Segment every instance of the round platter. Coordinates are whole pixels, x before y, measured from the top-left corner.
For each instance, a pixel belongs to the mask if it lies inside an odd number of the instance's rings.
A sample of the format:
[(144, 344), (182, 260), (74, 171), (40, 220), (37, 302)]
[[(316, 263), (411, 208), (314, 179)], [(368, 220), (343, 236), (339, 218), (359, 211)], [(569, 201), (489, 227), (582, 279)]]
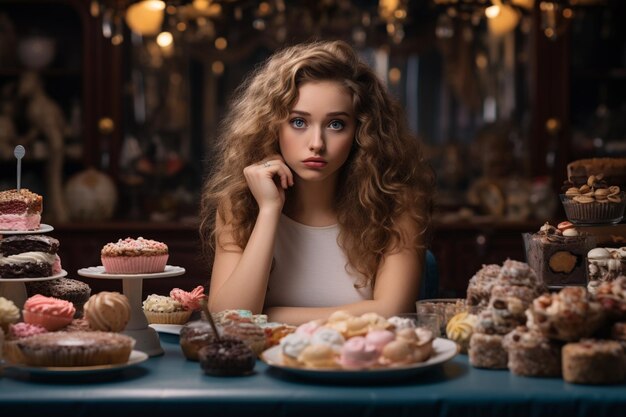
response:
[(52, 376), (57, 375), (100, 374), (120, 370), (137, 365), (148, 359), (148, 354), (133, 349), (127, 362), (118, 364), (90, 366), (68, 367), (41, 367), (22, 365), (18, 365), (8, 364), (3, 368), (8, 371), (24, 372), (36, 375), (48, 375)]
[(427, 361), (403, 366), (379, 368), (362, 370), (324, 369), (318, 369), (302, 368), (284, 365), (282, 361), (280, 350), (280, 346), (275, 346), (264, 351), (261, 355), (261, 359), (272, 368), (278, 369), (283, 372), (296, 376), (311, 379), (331, 381), (349, 381), (360, 382), (366, 380), (376, 380), (399, 379), (404, 378), (418, 374), (434, 367), (439, 366), (453, 358), (457, 354), (458, 348), (455, 342), (442, 338), (438, 338), (433, 341), (434, 354)]
[(79, 275), (90, 278), (109, 279), (148, 279), (172, 277), (185, 274), (185, 269), (178, 266), (166, 265), (164, 272), (141, 274), (114, 274), (106, 273), (103, 266), (89, 267), (80, 269), (77, 271)]
[(0, 235), (13, 235), (34, 234), (38, 234), (47, 233), (52, 231), (55, 229), (50, 225), (41, 223), (39, 229), (37, 230), (0, 230)]
[(63, 270), (61, 270), (61, 272), (57, 274), (47, 277), (25, 278), (1, 278), (0, 276), (0, 282), (4, 282), (8, 283), (13, 282), (26, 282), (45, 281), (52, 280), (60, 278), (67, 276), (67, 271)]

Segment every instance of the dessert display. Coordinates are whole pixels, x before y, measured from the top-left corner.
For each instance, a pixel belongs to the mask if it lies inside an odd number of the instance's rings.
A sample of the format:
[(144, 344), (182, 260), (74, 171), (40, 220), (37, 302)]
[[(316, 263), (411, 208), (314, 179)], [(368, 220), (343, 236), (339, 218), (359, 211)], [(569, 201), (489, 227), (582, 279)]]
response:
[(256, 355), (246, 344), (239, 340), (232, 338), (222, 337), (199, 349), (198, 354), (198, 358), (202, 369), (207, 375), (222, 376), (230, 376), (245, 375), (251, 373), (254, 368), (256, 361)]
[(561, 375), (561, 368), (562, 364), (561, 353), (561, 344), (550, 339), (538, 332), (530, 330), (524, 326), (520, 326), (515, 329), (504, 336), (503, 341), (503, 346), (508, 355), (508, 361), (507, 365), (510, 371), (514, 374), (523, 376), (542, 377), (557, 377)]
[(130, 319), (130, 315), (131, 309), (128, 298), (124, 295), (117, 292), (110, 292), (104, 291), (97, 294), (92, 295), (84, 306), (84, 316), (87, 321), (90, 328), (101, 331), (110, 332), (120, 332), (124, 330)]
[(289, 334), (281, 339), (279, 344), (280, 356), (285, 366), (311, 369), (364, 370), (369, 369), (401, 367), (427, 361), (433, 354), (433, 336), (431, 331), (421, 328), (407, 325), (397, 329), (393, 323), (404, 323), (398, 316), (387, 320), (376, 313), (367, 313), (360, 316), (354, 316), (345, 311), (337, 311), (324, 321), (316, 320), (305, 323), (297, 327), (294, 333)]
[(618, 342), (609, 340), (597, 340), (589, 339), (574, 343), (569, 343), (564, 346), (562, 352), (562, 359), (563, 377), (565, 381), (573, 383), (584, 384), (610, 384), (621, 383), (624, 379), (626, 375), (626, 362), (624, 350)]
[(165, 268), (169, 255), (167, 245), (161, 242), (140, 237), (136, 239), (129, 238), (121, 239), (114, 243), (107, 243), (101, 250), (101, 259), (105, 272), (111, 274), (141, 274), (163, 272)]
[(241, 320), (243, 321), (232, 321), (222, 326), (220, 334), (231, 338), (240, 340), (246, 344), (257, 356), (267, 347), (267, 339), (266, 332), (258, 325), (254, 323)]
[(72, 302), (76, 310), (75, 317), (82, 317), (83, 313), (83, 307), (91, 295), (91, 289), (88, 284), (78, 280), (67, 278), (59, 278), (59, 279), (47, 281), (35, 281), (26, 283), (26, 290), (29, 297), (39, 294), (49, 297), (52, 297)]
[(557, 293), (544, 294), (534, 300), (527, 313), (528, 317), (527, 325), (530, 329), (535, 330), (552, 339), (568, 342), (591, 336), (598, 330), (605, 320), (605, 314), (600, 303), (592, 299), (585, 287), (565, 287)]
[(426, 315), (436, 315), (439, 329), (435, 324), (431, 329), (436, 335), (442, 335), (446, 333), (446, 328), (447, 324), (452, 317), (459, 313), (467, 310), (466, 300), (454, 298), (446, 299), (431, 299), (419, 300), (416, 304), (418, 322)]
[(543, 282), (549, 287), (572, 285), (586, 285), (587, 281), (586, 266), (586, 256), (589, 250), (595, 246), (595, 239), (583, 232), (578, 231), (570, 221), (560, 223), (555, 227), (546, 222), (537, 233), (527, 233), (523, 235), (524, 239), (527, 262)]
[(502, 344), (505, 335), (526, 322), (526, 310), (536, 296), (544, 291), (544, 284), (527, 263), (507, 259), (499, 269), (499, 274), (492, 285), (487, 307), (478, 314), (477, 321), (470, 339), (468, 352), (470, 364), (475, 367), (494, 369), (507, 369), (508, 355)]
[(61, 270), (60, 260), (57, 254), (59, 244), (58, 240), (48, 236), (42, 235), (17, 235), (4, 238), (0, 240), (0, 277), (5, 278), (23, 278), (46, 277), (58, 274)]
[(564, 185), (564, 194), (560, 195), (563, 206), (568, 220), (577, 224), (614, 224), (618, 223), (622, 220), (626, 206), (626, 197), (625, 193), (621, 191), (620, 187), (615, 185), (609, 185), (603, 179), (603, 174), (589, 176), (584, 184), (575, 183), (570, 180)]
[(170, 297), (154, 294), (150, 294), (143, 303), (143, 311), (149, 323), (154, 324), (185, 324), (189, 319), (192, 312), (191, 310), (186, 310), (180, 302)]
[(588, 273), (589, 281), (587, 285), (590, 292), (595, 293), (597, 287), (604, 282), (613, 280), (622, 275), (626, 275), (626, 247), (612, 248), (597, 247), (589, 251), (587, 255), (588, 263)]
[(131, 337), (116, 333), (93, 331), (95, 332), (49, 332), (22, 339), (16, 343), (23, 356), (26, 365), (35, 366), (60, 367), (87, 366), (118, 364), (127, 362), (135, 342)]
[(42, 202), (43, 198), (39, 195), (21, 187), (19, 191), (15, 189), (0, 192), (0, 230), (20, 231), (37, 230), (40, 228), (41, 216), (43, 206)]
[(70, 324), (74, 316), (76, 310), (71, 302), (37, 294), (27, 299), (23, 308), (23, 312), (24, 322), (41, 326), (45, 328), (49, 331), (57, 330)]
[(567, 176), (573, 183), (582, 184), (592, 175), (596, 176), (601, 175), (608, 183), (617, 185), (621, 187), (626, 186), (626, 158), (614, 158), (604, 157), (602, 158), (595, 158), (581, 159), (571, 162), (567, 166)]

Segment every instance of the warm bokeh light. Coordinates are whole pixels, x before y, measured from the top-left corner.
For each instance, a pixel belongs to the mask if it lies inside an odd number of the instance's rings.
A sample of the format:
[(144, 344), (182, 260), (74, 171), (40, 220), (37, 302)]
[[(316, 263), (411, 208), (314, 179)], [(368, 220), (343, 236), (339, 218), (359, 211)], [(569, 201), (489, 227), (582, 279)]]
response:
[(173, 44), (173, 37), (171, 33), (169, 32), (161, 32), (157, 37), (156, 42), (157, 40), (157, 43), (160, 47), (165, 48)]
[(155, 35), (161, 31), (164, 16), (163, 12), (165, 8), (165, 2), (158, 0), (144, 0), (129, 6), (126, 12), (126, 22), (132, 31), (143, 36)]

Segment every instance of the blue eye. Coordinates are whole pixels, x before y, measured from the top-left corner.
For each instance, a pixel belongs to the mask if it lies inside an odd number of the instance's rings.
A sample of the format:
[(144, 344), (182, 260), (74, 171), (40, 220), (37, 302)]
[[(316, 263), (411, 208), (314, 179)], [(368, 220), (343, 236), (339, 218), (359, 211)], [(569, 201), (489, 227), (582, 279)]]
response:
[(291, 120), (290, 119), (290, 124), (295, 128), (300, 129), (304, 128), (306, 125), (304, 119), (300, 118), (295, 118)]
[(344, 128), (345, 127), (345, 123), (343, 121), (339, 120), (334, 120), (330, 122), (328, 126), (332, 129), (335, 130), (340, 130)]

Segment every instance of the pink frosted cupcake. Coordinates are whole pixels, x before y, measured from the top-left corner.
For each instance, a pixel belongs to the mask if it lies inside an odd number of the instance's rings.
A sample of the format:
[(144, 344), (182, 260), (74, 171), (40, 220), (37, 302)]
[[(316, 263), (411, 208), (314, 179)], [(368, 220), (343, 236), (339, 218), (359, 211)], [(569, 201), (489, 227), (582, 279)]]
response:
[(45, 328), (49, 331), (57, 330), (66, 326), (72, 322), (76, 310), (71, 302), (51, 297), (48, 297), (38, 294), (27, 299), (24, 305), (23, 312), (24, 322), (41, 326)]
[(140, 237), (136, 239), (128, 238), (119, 240), (115, 243), (109, 243), (104, 246), (101, 251), (101, 259), (106, 273), (115, 274), (137, 274), (163, 272), (165, 268), (169, 254), (167, 245), (164, 243)]
[(170, 297), (179, 302), (180, 302), (185, 310), (196, 311), (201, 310), (201, 301), (206, 298), (203, 286), (198, 286), (190, 292), (188, 292), (178, 288), (175, 288), (170, 291)]

